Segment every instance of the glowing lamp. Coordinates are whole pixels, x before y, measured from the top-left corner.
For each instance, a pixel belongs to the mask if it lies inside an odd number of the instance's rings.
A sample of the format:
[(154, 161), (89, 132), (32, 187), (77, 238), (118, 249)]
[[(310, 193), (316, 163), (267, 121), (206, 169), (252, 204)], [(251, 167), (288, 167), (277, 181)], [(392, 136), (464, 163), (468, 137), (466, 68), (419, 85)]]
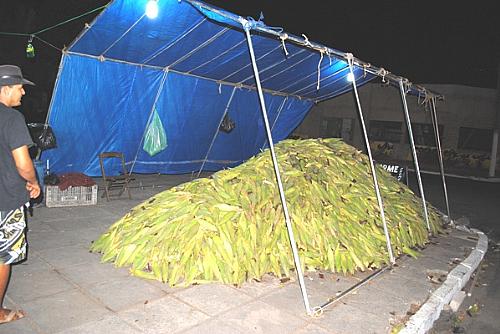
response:
[(145, 12), (147, 17), (151, 19), (155, 19), (158, 15), (158, 11), (159, 12), (157, 0), (149, 0), (146, 6), (146, 10)]

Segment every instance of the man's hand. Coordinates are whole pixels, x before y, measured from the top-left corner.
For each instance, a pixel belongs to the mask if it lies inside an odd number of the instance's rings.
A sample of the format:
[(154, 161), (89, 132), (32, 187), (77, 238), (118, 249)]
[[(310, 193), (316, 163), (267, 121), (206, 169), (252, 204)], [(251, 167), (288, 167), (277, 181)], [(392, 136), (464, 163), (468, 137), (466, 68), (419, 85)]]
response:
[(29, 193), (30, 197), (30, 198), (34, 199), (38, 197), (39, 196), (41, 191), (38, 183), (34, 183), (28, 182), (26, 184), (26, 188)]

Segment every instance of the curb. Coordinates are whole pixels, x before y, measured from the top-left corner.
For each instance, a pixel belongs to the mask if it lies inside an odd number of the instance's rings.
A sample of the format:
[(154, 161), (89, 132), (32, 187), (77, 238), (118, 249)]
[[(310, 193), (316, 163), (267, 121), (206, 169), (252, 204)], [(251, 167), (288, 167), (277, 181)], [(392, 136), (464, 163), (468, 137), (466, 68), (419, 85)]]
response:
[(412, 334), (416, 333), (421, 334), (427, 333), (433, 326), (434, 321), (438, 319), (443, 307), (450, 302), (455, 294), (463, 288), (470, 278), (471, 274), (476, 270), (483, 258), (488, 248), (488, 239), (484, 233), (476, 229), (468, 229), (467, 227), (457, 226), (456, 229), (477, 234), (479, 238), (475, 248), (464, 261), (457, 265), (454, 269), (450, 271), (445, 281), (438, 289), (433, 292), (429, 298), (413, 316), (409, 320), (398, 334)]

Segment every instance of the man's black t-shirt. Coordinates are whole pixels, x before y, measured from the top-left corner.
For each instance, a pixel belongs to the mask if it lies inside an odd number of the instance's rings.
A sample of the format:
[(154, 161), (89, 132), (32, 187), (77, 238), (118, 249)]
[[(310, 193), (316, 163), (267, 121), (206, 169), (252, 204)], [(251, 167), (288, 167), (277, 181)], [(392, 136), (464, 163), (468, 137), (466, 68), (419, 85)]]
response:
[(20, 112), (14, 109), (6, 107), (4, 104), (0, 103), (0, 211), (6, 211), (18, 208), (29, 201), (29, 195), (26, 189), (26, 181), (19, 175), (12, 155), (12, 151), (25, 145), (29, 146), (33, 144), (32, 140), (26, 125), (24, 117)]

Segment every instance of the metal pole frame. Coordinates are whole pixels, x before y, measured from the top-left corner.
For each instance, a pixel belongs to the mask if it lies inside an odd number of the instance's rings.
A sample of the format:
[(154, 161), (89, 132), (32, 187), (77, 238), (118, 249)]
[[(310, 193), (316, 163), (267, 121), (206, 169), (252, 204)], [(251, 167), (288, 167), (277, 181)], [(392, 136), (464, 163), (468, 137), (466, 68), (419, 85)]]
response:
[(281, 202), (285, 219), (286, 226), (292, 250), (294, 262), (302, 295), (305, 308), (308, 315), (312, 315), (313, 313), (311, 309), (306, 289), (301, 265), (297, 247), (295, 240), (287, 205), (282, 183), (278, 164), (274, 149), (274, 145), (268, 119), (265, 102), (260, 81), (259, 72), (256, 62), (250, 31), (251, 27), (247, 20), (241, 22), (246, 35), (248, 45), (258, 93), (263, 118), (271, 155), (279, 192)]
[(441, 175), (444, 194), (447, 213), (448, 219), (451, 220), (451, 216), (448, 196), (446, 183), (444, 169), (443, 157), (441, 143), (440, 139), (439, 126), (436, 109), (436, 102), (434, 97), (430, 99), (430, 107), (431, 117), (435, 135), (436, 143), (437, 150), (440, 168), (440, 173)]
[(156, 105), (159, 98), (163, 90), (164, 86), (164, 84), (167, 78), (169, 73), (167, 69), (163, 69), (164, 73), (163, 73), (159, 87), (153, 103), (151, 107), (151, 110), (143, 132), (143, 134), (139, 143), (134, 159), (132, 163), (132, 166), (129, 171), (129, 175), (131, 175), (135, 166), (139, 153), (140, 150), (143, 144), (144, 139), (149, 126), (152, 121), (153, 115), (156, 108)]
[(214, 143), (216, 139), (219, 132), (220, 127), (223, 121), (225, 116), (228, 112), (236, 90), (237, 88), (235, 85), (232, 90), (231, 94), (225, 109), (219, 122), (211, 142), (204, 159), (202, 164), (198, 172), (196, 177), (199, 178), (210, 153)]
[(376, 194), (378, 204), (380, 211), (380, 215), (383, 225), (387, 248), (391, 264), (395, 264), (395, 260), (392, 249), (392, 246), (385, 216), (383, 202), (380, 191), (377, 178), (369, 141), (363, 114), (360, 101), (353, 69), (353, 60), (354, 58), (352, 54), (348, 54), (347, 58), (349, 66), (349, 70), (353, 79), (352, 82), (353, 90), (355, 95), (357, 108), (359, 116), (365, 142), (369, 159), (372, 178)]
[(430, 225), (428, 215), (427, 207), (421, 177), (419, 165), (414, 140), (412, 129), (411, 122), (409, 114), (408, 109), (405, 90), (403, 80), (400, 80), (399, 83), (400, 92), (402, 100), (405, 118), (406, 123), (408, 131), (411, 148), (418, 182), (420, 194), (421, 196), (425, 219), (428, 231), (430, 233)]

